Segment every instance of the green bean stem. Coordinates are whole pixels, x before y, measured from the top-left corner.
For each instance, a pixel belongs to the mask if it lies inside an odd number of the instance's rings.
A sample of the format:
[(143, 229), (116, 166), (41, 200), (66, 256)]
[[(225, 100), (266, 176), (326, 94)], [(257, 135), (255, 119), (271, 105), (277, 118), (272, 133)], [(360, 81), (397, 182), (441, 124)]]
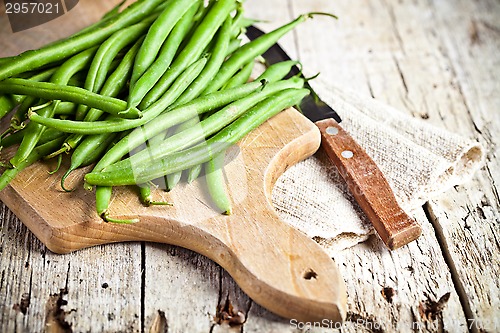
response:
[(154, 205), (167, 205), (171, 206), (174, 205), (170, 202), (164, 201), (154, 201), (152, 197), (151, 188), (152, 187), (148, 184), (144, 184), (139, 186), (139, 191), (140, 199), (143, 204), (147, 206)]

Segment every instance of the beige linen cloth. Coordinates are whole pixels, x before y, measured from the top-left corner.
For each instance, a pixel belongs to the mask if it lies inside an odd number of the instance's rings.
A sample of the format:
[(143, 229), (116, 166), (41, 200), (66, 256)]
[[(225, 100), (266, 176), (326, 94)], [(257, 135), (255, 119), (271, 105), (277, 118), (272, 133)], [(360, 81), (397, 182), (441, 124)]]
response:
[[(318, 78), (309, 82), (319, 96), (335, 110), (342, 118), (341, 124), (375, 161), (386, 177), (403, 209), (410, 215), (430, 198), (470, 179), (476, 170), (481, 167), (486, 152), (479, 143), (430, 125), (421, 120), (413, 118), (389, 106), (370, 98), (361, 98), (355, 94), (343, 91)], [(281, 218), (314, 239), (332, 256), (338, 251), (352, 246), (367, 239), (374, 230), (349, 192), (335, 166), (331, 165), (325, 153), (320, 149), (316, 154), (292, 167), (279, 178), (273, 191), (273, 202)]]

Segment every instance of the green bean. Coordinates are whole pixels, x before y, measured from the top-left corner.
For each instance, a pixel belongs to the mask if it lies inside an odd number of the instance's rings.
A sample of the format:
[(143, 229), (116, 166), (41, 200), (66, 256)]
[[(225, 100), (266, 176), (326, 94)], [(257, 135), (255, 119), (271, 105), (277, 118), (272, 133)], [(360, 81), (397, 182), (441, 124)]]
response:
[(161, 49), (157, 59), (141, 76), (131, 81), (130, 93), (128, 101), (129, 105), (138, 104), (140, 103), (143, 97), (157, 82), (169, 67), (182, 41), (188, 32), (192, 24), (192, 19), (197, 10), (196, 6), (192, 6), (182, 17), (177, 23), (168, 37)]
[[(32, 112), (30, 119), (35, 122), (58, 129), (64, 132), (84, 134), (99, 134), (111, 132), (119, 132), (141, 126), (154, 119), (172, 104), (189, 85), (201, 71), (206, 62), (206, 58), (202, 58), (186, 69), (186, 70), (176, 81), (163, 97), (143, 112), (143, 117), (139, 119), (123, 119), (115, 117), (111, 118), (109, 117), (103, 121), (91, 122), (79, 121), (63, 120), (41, 117)], [(101, 99), (105, 98), (103, 95)]]
[(250, 61), (239, 70), (234, 76), (230, 78), (224, 86), (223, 89), (229, 89), (240, 85), (243, 84), (248, 81), (252, 73), (254, 66), (255, 62), (254, 61)]
[(230, 43), (227, 50), (227, 56), (231, 55), (232, 54), (238, 49), (240, 48), (241, 44), (241, 39), (232, 39)]
[(121, 6), (127, 1), (125, 0), (123, 0), (115, 6), (109, 11), (103, 15), (102, 19), (100, 20), (105, 20), (110, 18), (114, 16), (119, 14)]
[[(127, 83), (127, 80), (130, 76), (132, 69), (134, 59), (143, 40), (139, 39), (131, 49), (127, 53), (124, 57), (115, 71), (109, 77), (100, 92), (100, 95), (115, 97), (124, 89)], [(54, 157), (63, 152), (68, 152), (76, 147), (84, 138), (84, 134), (72, 134), (67, 139), (61, 148), (49, 157)], [(103, 115), (103, 111), (95, 108), (91, 108), (83, 120), (89, 122), (98, 120)]]
[(231, 28), (231, 37), (232, 39), (237, 38), (241, 31), (241, 24), (243, 20), (244, 16), (244, 9), (241, 3), (240, 3), (236, 9), (236, 14), (235, 14)]
[[(54, 73), (51, 78), (51, 82), (63, 86), (68, 82), (73, 75), (86, 67), (90, 61), (93, 54), (92, 50), (90, 51), (85, 51), (72, 57), (61, 65)], [(45, 126), (32, 122), (30, 122), (26, 127), (25, 134), (22, 141), (13, 158), (10, 160), (10, 164), (15, 167), (21, 163), (26, 158), (27, 158), (36, 145), (46, 128)], [(49, 102), (47, 107), (37, 107), (42, 115), (46, 117), (53, 117), (59, 101), (55, 101), (53, 102)], [(0, 83), (0, 84), (14, 80), (23, 80), (21, 79), (8, 79)], [(42, 84), (44, 83), (32, 82), (32, 84)], [(33, 108), (31, 108), (29, 112), (33, 110)], [(28, 80), (24, 80), (25, 83)]]
[[(17, 109), (15, 113), (11, 118), (10, 123), (11, 128), (15, 130), (24, 128), (25, 125), (24, 122), (27, 118), (27, 113), (29, 108), (35, 105), (38, 99), (34, 97), (29, 96), (25, 96), (19, 107)], [(56, 72), (57, 68), (50, 68), (52, 69), (45, 70), (37, 74), (33, 75), (30, 79), (32, 81), (40, 82), (49, 80), (54, 73)]]
[(55, 115), (64, 116), (68, 116), (75, 115), (77, 106), (75, 103), (67, 102), (60, 102), (55, 110)]
[(122, 166), (128, 163), (140, 163), (150, 160), (149, 155), (153, 155), (155, 159), (162, 158), (171, 153), (188, 147), (201, 141), (225, 127), (255, 105), (265, 99), (279, 91), (291, 88), (301, 88), (304, 83), (303, 79), (295, 77), (288, 80), (270, 83), (262, 89), (232, 103), (202, 121), (199, 126), (192, 127), (174, 135), (161, 143), (145, 151), (138, 152), (127, 159), (117, 162), (113, 165), (107, 167), (108, 170), (113, 169), (118, 169)]
[(174, 105), (182, 105), (199, 96), (217, 73), (225, 59), (230, 37), (230, 29), (232, 20), (229, 16), (219, 30), (210, 57), (206, 66), (200, 74), (199, 76), (179, 98)]
[(284, 109), (299, 103), (301, 99), (309, 93), (309, 89), (296, 89), (292, 88), (281, 91), (261, 102), (239, 118), (232, 124), (219, 132), (204, 143), (191, 148), (168, 155), (166, 158), (156, 160), (155, 163), (150, 163), (138, 165), (129, 165), (119, 170), (107, 171), (107, 167), (101, 172), (94, 172), (88, 173), (85, 177), (85, 182), (92, 185), (108, 186), (127, 185), (131, 185), (139, 183), (143, 183), (161, 176), (183, 170), (199, 164), (207, 162), (215, 155), (226, 150), (231, 146), (239, 141), (251, 131), (268, 119)]
[(132, 224), (140, 221), (137, 219), (115, 219), (109, 216), (108, 209), (111, 198), (112, 192), (112, 187), (105, 187), (98, 186), (96, 189), (96, 209), (97, 213), (104, 221), (109, 222), (124, 224)]
[(144, 98), (141, 103), (141, 106), (147, 106), (155, 101), (167, 90), (170, 85), (187, 66), (199, 58), (205, 48), (210, 42), (217, 31), (226, 19), (229, 14), (235, 7), (235, 0), (217, 0), (209, 11), (206, 16), (196, 29), (185, 48), (178, 55), (172, 65), (165, 73), (155, 86)]
[(188, 169), (187, 176), (187, 183), (191, 183), (198, 178), (202, 171), (203, 167), (203, 165), (199, 164)]
[(83, 88), (68, 86), (46, 82), (35, 82), (23, 79), (7, 79), (0, 82), (0, 92), (23, 94), (51, 100), (62, 100), (80, 104), (84, 104), (92, 107), (97, 108), (114, 115), (125, 118), (137, 118), (143, 114), (136, 108), (127, 109), (127, 103), (118, 99), (105, 96), (90, 92)]
[(264, 80), (268, 81), (273, 78), (276, 77), (281, 77), (283, 78), (290, 74), (292, 67), (300, 63), (297, 61), (290, 60), (288, 61), (284, 61), (273, 64), (267, 67), (266, 70), (255, 80)]
[(33, 50), (27, 51), (15, 57), (7, 63), (1, 66), (0, 71), (0, 81), (18, 74), (24, 72), (39, 68), (45, 65), (61, 61), (69, 57), (93, 46), (98, 45), (115, 32), (140, 21), (152, 13), (155, 9), (164, 0), (148, 0), (135, 2), (121, 13), (117, 15), (104, 25), (96, 29), (55, 43), (37, 50)]
[[(99, 48), (92, 62), (86, 78), (84, 88), (92, 92), (99, 92), (104, 84), (112, 62), (120, 51), (129, 44), (134, 43), (142, 36), (145, 34), (152, 20), (150, 18), (148, 21), (139, 23), (117, 32), (108, 38)], [(84, 119), (89, 107), (80, 104), (77, 111), (76, 119), (80, 120)]]
[[(224, 87), (224, 89), (229, 89), (234, 88), (243, 84), (247, 82), (252, 72), (254, 61), (250, 62), (232, 78), (228, 82)], [(187, 180), (189, 184), (198, 177), (202, 170), (202, 166), (200, 165), (194, 167), (187, 170)], [(167, 182), (170, 191), (175, 185), (175, 181), (180, 181), (180, 172), (172, 175), (167, 175), (167, 179), (171, 180)], [(200, 85), (200, 89), (196, 91), (196, 94), (200, 93), (207, 85), (202, 86)], [(194, 117), (195, 124), (199, 122), (199, 117)], [(195, 90), (187, 90), (194, 95)], [(180, 100), (183, 96), (175, 103), (183, 103)], [(207, 116), (210, 114), (208, 113), (203, 116)]]
[(128, 153), (152, 137), (169, 128), (192, 118), (196, 115), (216, 109), (241, 98), (253, 92), (262, 87), (262, 82), (252, 82), (240, 87), (215, 93), (201, 97), (185, 105), (173, 109), (159, 116), (156, 120), (134, 130), (129, 135), (125, 137), (109, 150), (96, 165), (95, 170), (99, 170), (104, 167), (116, 162)]
[(213, 202), (217, 208), (221, 213), (226, 215), (230, 215), (232, 210), (231, 207), (231, 202), (227, 192), (225, 186), (224, 174), (223, 169), (225, 153), (223, 150), (222, 152), (215, 154), (212, 159), (208, 161), (205, 165), (206, 175), (205, 175), (207, 186), (208, 191)]
[(111, 134), (103, 134), (90, 136), (85, 139), (75, 150), (71, 156), (71, 163), (69, 168), (66, 172), (61, 179), (61, 188), (69, 193), (71, 190), (66, 189), (64, 182), (71, 172), (75, 170), (80, 167), (89, 165), (97, 161), (106, 150), (111, 142), (115, 139), (116, 135), (115, 132)]
[(12, 99), (11, 95), (1, 95), (0, 98), (0, 120), (4, 117), (14, 109), (16, 105), (14, 100)]
[[(0, 147), (6, 148), (21, 143), (23, 138), (25, 134), (26, 129), (23, 129), (12, 134), (4, 138), (0, 142)], [(64, 133), (53, 129), (48, 128), (43, 134), (38, 141), (37, 146), (48, 142), (60, 137), (60, 136), (65, 135)]]
[[(196, 116), (192, 118), (177, 126), (175, 130), (174, 135), (194, 127), (199, 126), (200, 120), (198, 116)], [(167, 191), (171, 191), (180, 181), (182, 177), (182, 171), (180, 171), (175, 173), (167, 175), (166, 178), (166, 187)], [(161, 145), (161, 142), (150, 146), (154, 147), (158, 145)]]
[(53, 140), (43, 144), (33, 149), (30, 153), (26, 159), (25, 159), (15, 168), (6, 169), (0, 177), (0, 191), (4, 189), (21, 171), (39, 160), (59, 147), (64, 140), (65, 136), (61, 136)]
[(309, 15), (301, 15), (296, 19), (289, 23), (252, 41), (240, 47), (224, 64), (216, 76), (206, 90), (205, 93), (213, 92), (221, 88), (230, 77), (234, 75), (242, 66), (263, 53), (270, 47), (277, 42), (278, 39), (309, 17)]
[[(92, 92), (99, 92), (104, 84), (112, 62), (120, 51), (129, 44), (134, 42), (142, 36), (147, 30), (148, 26), (148, 22), (142, 22), (115, 33), (106, 40), (99, 48), (93, 60), (86, 77), (85, 81), (84, 88)], [(76, 119), (80, 120), (84, 118), (88, 110), (88, 107), (84, 105), (80, 105), (78, 108)]]
[(152, 65), (167, 37), (177, 23), (190, 8), (197, 10), (200, 1), (184, 0), (171, 0), (167, 2), (166, 7), (150, 27), (147, 34), (143, 45), (137, 55), (131, 80), (131, 86), (133, 87), (141, 75)]
[[(253, 61), (248, 64), (238, 73), (225, 85), (224, 89), (230, 89), (246, 82), (249, 78), (251, 74), (253, 67), (254, 63)], [(281, 65), (277, 69), (279, 63), (275, 64), (271, 66), (266, 69), (266, 75), (262, 74), (256, 81), (266, 80), (267, 81), (271, 81), (277, 77), (284, 77), (290, 70), (290, 68), (297, 62), (291, 62), (288, 66), (289, 68), (285, 73), (283, 70), (287, 65)], [(187, 182), (190, 183), (199, 177), (202, 171), (202, 165), (197, 165), (187, 170)]]

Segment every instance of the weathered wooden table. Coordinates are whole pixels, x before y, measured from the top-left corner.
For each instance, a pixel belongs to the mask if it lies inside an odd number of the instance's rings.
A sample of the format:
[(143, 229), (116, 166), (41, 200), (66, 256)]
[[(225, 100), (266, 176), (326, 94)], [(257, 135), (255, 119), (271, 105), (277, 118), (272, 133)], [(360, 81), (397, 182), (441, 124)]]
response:
[[(312, 71), (317, 70), (336, 83), (386, 102), (428, 122), (479, 140), (489, 148), (487, 163), (472, 180), (427, 203), (416, 216), (423, 227), (423, 236), (415, 242), (394, 252), (387, 251), (376, 237), (354, 247), (336, 254), (334, 258), (343, 273), (348, 290), (348, 320), (341, 329), (347, 332), (364, 332), (401, 331), (500, 332), (499, 196), (497, 186), (500, 181), (499, 143), (500, 121), (500, 2), (493, 0), (446, 0), (434, 1), (382, 0), (328, 1), (255, 0), (245, 3), (248, 16), (267, 21), (258, 25), (267, 31), (305, 12), (322, 11), (336, 13), (340, 18), (337, 22), (321, 16), (302, 25), (281, 41), (284, 48)], [(172, 246), (144, 243), (131, 243), (100, 246), (65, 255), (56, 255), (47, 250), (3, 204), (0, 213), (1, 226), (0, 243), (0, 331), (5, 332), (145, 332), (296, 332), (311, 326), (277, 317), (251, 301), (219, 266), (196, 253)], [(0, 56), (12, 55), (28, 48), (35, 48), (88, 25), (119, 1), (83, 1), (64, 17), (12, 36), (3, 7), (0, 13)], [(313, 331), (329, 333), (333, 329), (321, 328)], [(75, 22), (68, 26), (62, 22)]]

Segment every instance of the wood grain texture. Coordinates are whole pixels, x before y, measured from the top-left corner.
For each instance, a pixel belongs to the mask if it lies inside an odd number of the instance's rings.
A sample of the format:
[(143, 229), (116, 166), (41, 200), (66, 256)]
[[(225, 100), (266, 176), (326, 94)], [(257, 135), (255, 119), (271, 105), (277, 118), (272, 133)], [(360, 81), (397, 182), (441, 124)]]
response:
[[(334, 12), (340, 17), (338, 21), (317, 17), (283, 38), (281, 43), (291, 56), (300, 58), (305, 68), (331, 78), (333, 82), (366, 96), (373, 96), (412, 115), (466, 136), (476, 137), (489, 147), (487, 165), (471, 182), (453, 189), (433, 201), (415, 217), (422, 227), (422, 237), (405, 247), (389, 253), (377, 237), (334, 256), (347, 284), (348, 302), (348, 318), (342, 332), (409, 332), (468, 332), (470, 327), (489, 332), (498, 331), (499, 268), (498, 259), (499, 184), (498, 145), (499, 120), (496, 112), (500, 103), (498, 92), (500, 41), (498, 36), (499, 4), (493, 0), (414, 1), (378, 0), (332, 1), (252, 0), (245, 3), (249, 16), (266, 21), (258, 24), (262, 29), (268, 31), (301, 13), (320, 10)], [(59, 307), (74, 332), (148, 332), (160, 311), (164, 312), (169, 332), (297, 332), (290, 322), (269, 312), (250, 300), (219, 266), (205, 257), (175, 246), (136, 242), (98, 246), (62, 256), (48, 251), (6, 207), (2, 205), (0, 243), (0, 332), (41, 332), (45, 329), (46, 306), (50, 297), (68, 284), (68, 293), (61, 298), (69, 303)], [(0, 56), (7, 56), (61, 37), (96, 20), (100, 15), (102, 7), (110, 8), (119, 1), (99, 1), (81, 0), (66, 25), (64, 17), (46, 25), (5, 38), (10, 31), (0, 1)], [(245, 313), (245, 324), (231, 326), (228, 321), (217, 321), (218, 305), (227, 302)], [(16, 309), (26, 293), (32, 296), (26, 314)], [(449, 299), (439, 311), (426, 311), (449, 293)], [(317, 328), (310, 332), (333, 332), (337, 330)], [(341, 178), (332, 175), (332, 182)], [(392, 288), (394, 297), (387, 297)], [(327, 158), (320, 154), (313, 158)]]

